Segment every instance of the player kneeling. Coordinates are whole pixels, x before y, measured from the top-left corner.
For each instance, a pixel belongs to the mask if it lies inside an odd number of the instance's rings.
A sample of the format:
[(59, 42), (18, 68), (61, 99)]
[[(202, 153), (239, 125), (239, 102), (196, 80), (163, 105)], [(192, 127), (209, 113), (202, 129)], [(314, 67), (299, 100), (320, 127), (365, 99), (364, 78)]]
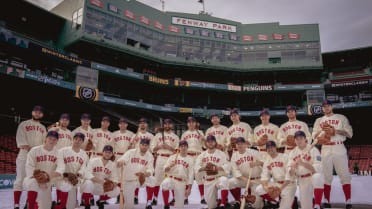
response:
[(87, 167), (85, 171), (85, 180), (81, 187), (82, 197), (84, 201), (86, 209), (90, 209), (90, 199), (95, 195), (100, 195), (100, 199), (97, 203), (99, 209), (103, 209), (105, 200), (118, 196), (120, 192), (119, 188), (117, 185), (118, 181), (116, 165), (114, 161), (113, 148), (111, 145), (105, 145), (103, 149), (103, 157), (92, 158), (88, 163)]
[(184, 140), (179, 142), (179, 154), (178, 152), (169, 158), (164, 166), (164, 170), (166, 174), (166, 177), (161, 184), (164, 203), (164, 209), (170, 209), (169, 198), (169, 191), (174, 190), (175, 207), (184, 207), (184, 199), (190, 195), (192, 185), (193, 181), (193, 158), (188, 157), (187, 153), (188, 147), (188, 142)]

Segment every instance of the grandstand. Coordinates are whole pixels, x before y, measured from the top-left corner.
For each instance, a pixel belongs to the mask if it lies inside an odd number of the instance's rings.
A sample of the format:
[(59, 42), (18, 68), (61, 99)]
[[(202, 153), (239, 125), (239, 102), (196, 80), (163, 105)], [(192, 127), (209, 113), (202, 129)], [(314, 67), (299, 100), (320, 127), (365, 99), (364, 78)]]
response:
[[(278, 23), (246, 24), (218, 18), (203, 14), (199, 15), (159, 11), (137, 1), (91, 0), (66, 0), (50, 11), (46, 11), (26, 1), (11, 1), (0, 8), (0, 86), (4, 101), (0, 105), (1, 130), (0, 147), (0, 173), (15, 173), (14, 164), (17, 151), (14, 142), (14, 135), (18, 122), (29, 117), (31, 107), (35, 104), (43, 104), (48, 110), (43, 122), (47, 124), (55, 122), (61, 112), (71, 112), (71, 128), (78, 125), (79, 115), (83, 112), (93, 113), (93, 126), (97, 127), (100, 116), (108, 114), (115, 118), (124, 116), (130, 119), (129, 129), (135, 130), (137, 118), (144, 116), (149, 118), (152, 129), (158, 125), (159, 118), (172, 117), (176, 122), (176, 130), (179, 135), (185, 128), (185, 118), (191, 114), (199, 118), (203, 129), (209, 126), (209, 116), (213, 113), (227, 115), (227, 108), (239, 108), (244, 119), (253, 127), (259, 123), (258, 113), (263, 107), (270, 108), (273, 123), (280, 124), (286, 120), (284, 109), (289, 103), (299, 107), (299, 119), (308, 122), (311, 127), (317, 116), (312, 110), (325, 98), (333, 100), (336, 111), (346, 115), (354, 127), (354, 138), (348, 141), (351, 165), (358, 161), (360, 169), (370, 169), (371, 159), (371, 147), (361, 145), (372, 144), (367, 140), (368, 120), (367, 115), (371, 115), (372, 105), (372, 71), (372, 47), (321, 54), (318, 24), (296, 25), (282, 25)], [(75, 93), (80, 85), (75, 77), (89, 76), (88, 87), (97, 92), (98, 97), (92, 99), (76, 98)], [(230, 121), (224, 116), (222, 123), (229, 125)], [(109, 128), (113, 130), (117, 127), (113, 125)]]

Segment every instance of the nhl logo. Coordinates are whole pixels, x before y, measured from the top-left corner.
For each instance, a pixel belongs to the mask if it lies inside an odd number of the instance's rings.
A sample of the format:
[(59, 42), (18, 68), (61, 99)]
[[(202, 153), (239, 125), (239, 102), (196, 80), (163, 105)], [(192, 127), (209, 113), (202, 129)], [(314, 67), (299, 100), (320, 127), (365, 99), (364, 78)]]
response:
[(322, 114), (322, 106), (320, 105), (310, 105), (308, 111), (309, 109), (309, 115), (318, 115)]
[(78, 97), (85, 100), (91, 101), (95, 101), (97, 96), (96, 90), (91, 88), (85, 87), (80, 87), (78, 90)]

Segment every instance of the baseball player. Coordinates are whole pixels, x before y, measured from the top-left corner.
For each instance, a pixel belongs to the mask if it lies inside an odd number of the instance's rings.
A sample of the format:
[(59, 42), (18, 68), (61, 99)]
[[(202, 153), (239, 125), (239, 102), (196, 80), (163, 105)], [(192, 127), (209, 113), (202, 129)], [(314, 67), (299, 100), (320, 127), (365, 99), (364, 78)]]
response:
[(19, 204), (23, 188), (23, 181), (26, 176), (25, 165), (26, 165), (27, 155), (30, 149), (36, 146), (42, 145), (47, 133), (45, 126), (40, 123), (41, 118), (42, 119), (44, 111), (43, 107), (39, 106), (35, 106), (32, 111), (32, 118), (28, 120), (24, 121), (20, 123), (17, 129), (16, 138), (17, 147), (19, 148), (19, 152), (16, 161), (16, 179), (14, 183), (14, 208), (19, 209)]
[(263, 161), (262, 161), (260, 153), (256, 150), (252, 149), (248, 149), (246, 141), (243, 137), (237, 137), (236, 143), (237, 151), (232, 154), (231, 161), (231, 166), (232, 170), (233, 178), (230, 178), (228, 182), (230, 191), (234, 198), (237, 204), (239, 204), (241, 196), (241, 188), (245, 188), (247, 184), (248, 178), (250, 178), (250, 189), (256, 197), (256, 201), (252, 204), (256, 208), (260, 208), (262, 201), (259, 195), (256, 195), (256, 188), (259, 184), (260, 177), (262, 170)]
[(252, 129), (248, 123), (242, 122), (240, 120), (240, 116), (238, 110), (234, 109), (233, 108), (230, 112), (230, 118), (233, 124), (228, 128), (227, 133), (227, 140), (229, 157), (231, 158), (233, 151), (236, 150), (235, 146), (235, 142), (236, 138), (241, 137), (242, 137), (247, 140), (248, 145), (252, 145)]
[(164, 172), (166, 173), (166, 177), (161, 184), (162, 188), (162, 192), (164, 204), (164, 209), (170, 209), (169, 198), (169, 190), (174, 190), (175, 207), (184, 207), (184, 199), (191, 193), (191, 189), (193, 182), (194, 177), (193, 172), (193, 159), (187, 156), (188, 145), (187, 141), (179, 141), (179, 152), (169, 157), (166, 162), (164, 166)]
[(101, 150), (102, 151), (105, 145), (111, 145), (112, 143), (112, 138), (111, 133), (108, 129), (110, 125), (110, 117), (106, 116), (103, 116), (101, 122), (101, 128), (94, 129), (94, 133), (93, 138), (92, 140), (95, 152), (96, 155), (101, 156), (102, 156)]
[(128, 125), (128, 121), (124, 118), (120, 118), (118, 124), (119, 130), (115, 131), (112, 135), (114, 151), (116, 155), (117, 158), (119, 158), (127, 151), (130, 144), (130, 142), (134, 134), (129, 130), (127, 130)]
[[(145, 118), (143, 117), (139, 119), (138, 124), (138, 129), (136, 133), (132, 138), (128, 149), (139, 148), (139, 143), (142, 138), (145, 138), (150, 139), (151, 142), (154, 136), (152, 133), (148, 132), (148, 120)], [(138, 198), (139, 188), (136, 188), (135, 193), (134, 200), (135, 204), (138, 204)]]
[(278, 142), (279, 147), (285, 146), (285, 152), (288, 153), (292, 150), (293, 150), (296, 145), (294, 139), (294, 134), (295, 132), (300, 130), (304, 132), (308, 143), (311, 144), (312, 140), (312, 137), (309, 131), (308, 125), (305, 123), (301, 121), (297, 120), (296, 116), (297, 110), (295, 106), (291, 105), (290, 105), (286, 107), (286, 112), (288, 119), (288, 121), (280, 126), (278, 136)]
[(347, 138), (351, 138), (353, 134), (352, 128), (348, 120), (344, 115), (338, 114), (333, 113), (333, 107), (331, 101), (325, 100), (322, 105), (322, 108), (324, 115), (315, 121), (313, 130), (312, 135), (315, 140), (327, 132), (332, 131), (333, 134), (331, 134), (330, 140), (327, 144), (323, 144), (321, 152), (322, 162), (324, 172), (325, 180), (324, 191), (324, 195), (326, 202), (324, 205), (326, 207), (330, 207), (330, 199), (331, 185), (333, 178), (333, 166), (335, 169), (337, 174), (340, 178), (345, 197), (346, 207), (348, 209), (352, 209), (351, 198), (351, 178), (348, 166), (348, 162), (347, 151), (343, 143)]
[[(320, 207), (323, 195), (324, 179), (321, 162), (321, 158), (320, 153), (318, 149), (308, 144), (306, 140), (306, 134), (302, 131), (297, 131), (294, 136), (297, 146), (289, 153), (288, 162), (289, 171), (290, 175), (296, 177), (299, 187), (300, 201), (302, 209), (320, 209)], [(314, 195), (314, 207), (313, 204), (313, 193)]]
[[(195, 161), (198, 156), (203, 151), (204, 141), (204, 135), (202, 131), (198, 130), (197, 126), (197, 122), (195, 118), (190, 116), (189, 118), (188, 116), (187, 122), (188, 130), (183, 133), (180, 140), (184, 140), (188, 142), (188, 149), (187, 153), (189, 157), (193, 158), (195, 164)], [(203, 177), (201, 173), (197, 172), (198, 173), (194, 173), (196, 182), (197, 182), (201, 198), (201, 204), (206, 204), (206, 202), (204, 198), (204, 186), (202, 178)], [(185, 199), (185, 204), (188, 204), (188, 198)]]
[[(198, 173), (202, 173), (204, 177), (204, 185), (206, 193), (206, 199), (207, 205), (209, 209), (213, 209), (217, 207), (217, 205), (219, 209), (224, 209), (226, 204), (228, 200), (228, 190), (229, 188), (227, 176), (230, 171), (230, 164), (228, 161), (228, 156), (222, 151), (216, 148), (217, 144), (216, 139), (213, 135), (209, 135), (206, 139), (206, 144), (207, 150), (201, 153), (197, 158), (195, 162), (194, 168), (194, 172)], [(217, 192), (219, 188), (221, 191), (221, 200), (218, 206), (217, 204)]]
[[(119, 181), (117, 174), (117, 169), (116, 164), (114, 161), (115, 157), (113, 151), (113, 147), (110, 145), (105, 145), (102, 150), (102, 157), (98, 157), (90, 159), (84, 172), (84, 177), (85, 181), (80, 188), (86, 209), (90, 209), (90, 199), (95, 195), (100, 195), (100, 199), (96, 202), (99, 209), (104, 209), (105, 200), (119, 196), (120, 190), (117, 184)], [(111, 188), (106, 191), (105, 187), (106, 184), (110, 184)]]
[(168, 159), (175, 151), (178, 146), (179, 141), (179, 137), (172, 131), (173, 127), (173, 123), (171, 119), (164, 119), (163, 130), (155, 135), (154, 139), (150, 143), (150, 149), (154, 153), (156, 153), (157, 158), (155, 164), (155, 174), (154, 172), (155, 180), (155, 184), (153, 189), (154, 193), (154, 199), (151, 205), (157, 205), (157, 200), (160, 188), (160, 184), (161, 184), (164, 178), (164, 166)]
[(59, 122), (56, 123), (51, 126), (48, 127), (48, 131), (52, 131), (50, 130), (57, 131), (59, 134), (59, 138), (56, 148), (58, 150), (64, 147), (67, 147), (72, 145), (72, 134), (70, 130), (69, 131), (68, 126), (70, 122), (70, 118), (69, 114), (65, 113), (64, 113), (60, 115), (60, 117)]
[(265, 146), (267, 141), (270, 140), (275, 141), (277, 144), (277, 137), (278, 131), (279, 129), (277, 125), (270, 123), (270, 114), (268, 110), (264, 109), (260, 112), (260, 116), (261, 124), (255, 127), (253, 132), (253, 136), (252, 145), (257, 146), (258, 150), (265, 153), (266, 152), (266, 148)]
[[(117, 163), (118, 167), (122, 167), (122, 175), (123, 182), (121, 182), (124, 189), (124, 208), (129, 209), (133, 209), (134, 205), (132, 201), (127, 200), (133, 200), (134, 196), (134, 191), (137, 187), (148, 185), (152, 185), (154, 181), (153, 173), (154, 173), (153, 163), (154, 159), (152, 154), (149, 151), (150, 139), (146, 138), (142, 138), (139, 143), (139, 147), (137, 148), (128, 150), (123, 156), (118, 159)], [(150, 187), (146, 187), (147, 193), (147, 200), (146, 209), (152, 209), (151, 203), (152, 199), (152, 190), (149, 190)]]
[(207, 129), (205, 134), (206, 136), (210, 135), (214, 135), (216, 138), (218, 146), (221, 150), (225, 150), (225, 149), (227, 145), (227, 136), (226, 138), (227, 132), (227, 127), (223, 125), (220, 124), (220, 117), (217, 115), (219, 114), (213, 114), (210, 119), (212, 124), (212, 126), (211, 127)]
[[(49, 131), (46, 136), (46, 139), (44, 144), (32, 148), (29, 152), (27, 156), (27, 161), (25, 166), (26, 172), (26, 177), (23, 185), (27, 191), (27, 199), (28, 209), (50, 209), (52, 200), (51, 191), (52, 182), (50, 180), (51, 178), (56, 177), (55, 170), (57, 166), (57, 150), (55, 149), (58, 139), (58, 133), (55, 131)], [(43, 179), (39, 179), (36, 174), (40, 172), (44, 172)]]
[[(84, 142), (82, 144), (81, 149), (88, 151), (90, 151), (90, 149), (86, 149), (87, 147), (88, 142), (92, 140), (93, 136), (93, 130), (90, 125), (91, 121), (91, 117), (89, 114), (85, 113), (83, 113), (80, 118), (81, 126), (78, 127), (72, 131), (72, 136), (73, 136), (77, 133), (83, 133), (85, 136)], [(92, 146), (91, 150), (93, 148)]]
[(74, 209), (75, 207), (77, 192), (76, 187), (78, 182), (71, 182), (68, 177), (72, 175), (76, 177), (76, 181), (78, 181), (80, 177), (83, 177), (85, 168), (89, 159), (85, 151), (81, 149), (81, 145), (84, 141), (85, 135), (81, 133), (76, 133), (73, 138), (72, 147), (67, 147), (61, 148), (58, 152), (57, 166), (56, 171), (60, 176), (56, 184), (57, 190), (57, 203), (59, 204), (54, 207), (56, 209), (61, 209), (65, 208), (70, 209)]
[(268, 206), (270, 207), (277, 206), (277, 201), (276, 197), (270, 196), (269, 192), (271, 187), (278, 187), (280, 191), (280, 198), (279, 209), (288, 209), (292, 208), (296, 190), (297, 187), (293, 178), (289, 174), (289, 170), (287, 166), (288, 162), (288, 154), (277, 153), (277, 144), (273, 141), (268, 141), (266, 144), (267, 153), (268, 155), (265, 159), (261, 176), (261, 184), (256, 188), (256, 192), (264, 199), (268, 201)]

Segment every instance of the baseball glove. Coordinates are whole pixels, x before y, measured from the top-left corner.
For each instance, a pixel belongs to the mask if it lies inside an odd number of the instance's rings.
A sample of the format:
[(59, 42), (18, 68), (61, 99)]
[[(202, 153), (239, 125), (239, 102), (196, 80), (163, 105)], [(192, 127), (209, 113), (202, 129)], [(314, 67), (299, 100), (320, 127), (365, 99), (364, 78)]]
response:
[(296, 146), (295, 139), (294, 140), (294, 135), (288, 135), (286, 139), (286, 143), (287, 145), (292, 147)]
[(105, 193), (114, 190), (115, 186), (115, 183), (112, 181), (108, 179), (105, 179), (105, 181), (103, 185), (103, 189)]
[(222, 151), (224, 151), (224, 146), (220, 144), (217, 144), (216, 148)]
[(268, 137), (265, 133), (258, 141), (258, 143), (257, 141), (258, 146), (264, 146), (268, 140)]
[(330, 135), (329, 135), (325, 133), (317, 137), (317, 144), (326, 145), (324, 144), (329, 144), (331, 142)]
[(217, 175), (218, 173), (217, 166), (211, 163), (207, 163), (206, 167), (205, 165), (205, 170), (207, 175)]
[(146, 177), (144, 173), (140, 172), (136, 173), (136, 176), (138, 176), (138, 179), (141, 187), (143, 185), (146, 179)]
[(335, 134), (335, 128), (327, 123), (325, 123), (322, 128), (322, 129), (326, 134), (326, 135), (330, 136), (334, 136)]
[(269, 196), (273, 199), (275, 199), (280, 196), (281, 192), (281, 189), (279, 187), (275, 186), (271, 186), (267, 188), (269, 189), (268, 190), (267, 192)]
[(236, 149), (236, 144), (237, 138), (233, 137), (230, 139), (230, 142), (229, 149)]
[(251, 203), (251, 204), (255, 203), (256, 199), (256, 196), (254, 195), (247, 195), (243, 197), (245, 198), (247, 203)]
[(41, 169), (38, 169), (34, 170), (33, 174), (33, 178), (35, 178), (37, 182), (37, 183), (42, 184), (48, 183), (50, 180), (50, 178), (47, 172), (40, 170)]
[(72, 173), (63, 173), (63, 177), (67, 179), (68, 183), (69, 182), (74, 186), (78, 184), (79, 182), (78, 176), (76, 174)]
[(92, 140), (89, 139), (85, 149), (85, 151), (89, 151), (93, 149), (93, 144)]

